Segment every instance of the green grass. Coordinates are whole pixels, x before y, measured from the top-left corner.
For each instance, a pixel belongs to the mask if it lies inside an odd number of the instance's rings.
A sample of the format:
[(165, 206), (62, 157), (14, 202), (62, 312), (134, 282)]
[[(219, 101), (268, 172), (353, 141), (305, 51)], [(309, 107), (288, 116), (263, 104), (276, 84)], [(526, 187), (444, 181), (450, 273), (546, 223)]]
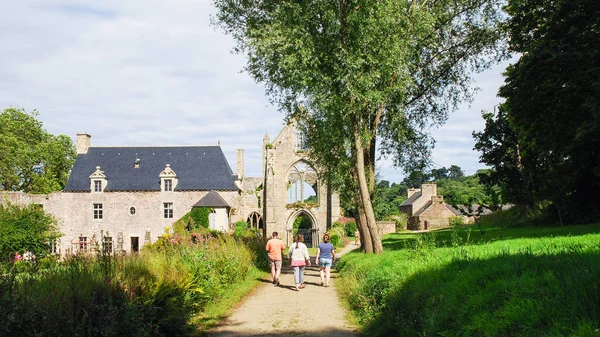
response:
[(500, 239), (500, 227), (486, 227), (482, 236), (476, 227), (469, 226), (426, 233), (403, 233), (387, 235), (384, 239), (385, 253), (377, 256), (353, 252), (344, 257), (338, 266), (344, 287), (338, 288), (352, 310), (364, 333), (369, 336), (424, 336), (428, 335), (451, 336), (600, 336), (600, 257), (600, 223), (582, 226), (539, 228), (505, 228)]

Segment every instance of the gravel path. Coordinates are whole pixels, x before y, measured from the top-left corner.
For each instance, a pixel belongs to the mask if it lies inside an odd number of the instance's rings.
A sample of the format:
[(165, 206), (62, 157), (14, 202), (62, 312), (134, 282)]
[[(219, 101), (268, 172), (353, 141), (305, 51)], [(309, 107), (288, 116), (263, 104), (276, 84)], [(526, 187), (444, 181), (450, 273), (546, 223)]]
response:
[[(210, 337), (241, 336), (331, 336), (336, 337), (359, 336), (357, 328), (347, 321), (345, 310), (342, 306), (336, 292), (336, 273), (332, 271), (332, 279), (329, 287), (321, 287), (318, 267), (307, 267), (305, 274), (306, 288), (295, 291), (292, 268), (284, 265), (280, 279), (281, 286), (274, 286), (271, 282), (270, 275), (263, 279), (263, 283), (256, 288), (247, 296), (230, 312), (228, 317), (207, 333)], [(350, 244), (337, 254), (340, 256), (349, 251), (358, 248), (358, 245)]]

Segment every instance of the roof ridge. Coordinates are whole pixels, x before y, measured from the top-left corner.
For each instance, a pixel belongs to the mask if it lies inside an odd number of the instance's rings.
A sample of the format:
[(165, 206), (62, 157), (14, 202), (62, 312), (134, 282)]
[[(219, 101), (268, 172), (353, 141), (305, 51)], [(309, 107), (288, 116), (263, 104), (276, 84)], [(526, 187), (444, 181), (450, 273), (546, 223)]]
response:
[(212, 144), (214, 145), (130, 145), (122, 146), (124, 145), (114, 146), (91, 146), (88, 148), (130, 148), (134, 147), (143, 148), (158, 148), (179, 147), (220, 147), (220, 145), (216, 144)]

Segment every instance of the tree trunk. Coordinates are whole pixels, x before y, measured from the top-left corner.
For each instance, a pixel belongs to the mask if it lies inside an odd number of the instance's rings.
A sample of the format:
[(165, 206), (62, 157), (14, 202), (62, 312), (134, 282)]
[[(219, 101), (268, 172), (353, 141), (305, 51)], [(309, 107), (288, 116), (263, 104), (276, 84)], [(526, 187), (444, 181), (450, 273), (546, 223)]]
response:
[(383, 252), (383, 248), (380, 235), (374, 214), (366, 176), (365, 167), (364, 148), (362, 145), (358, 125), (354, 124), (354, 145), (356, 154), (355, 165), (359, 186), (360, 197), (362, 202), (361, 202), (366, 217), (367, 225), (372, 240), (374, 253), (378, 254)]
[(362, 249), (365, 253), (373, 253), (373, 246), (371, 236), (367, 224), (366, 216), (360, 205), (358, 205), (357, 212), (359, 216), (355, 219), (357, 223), (359, 230)]

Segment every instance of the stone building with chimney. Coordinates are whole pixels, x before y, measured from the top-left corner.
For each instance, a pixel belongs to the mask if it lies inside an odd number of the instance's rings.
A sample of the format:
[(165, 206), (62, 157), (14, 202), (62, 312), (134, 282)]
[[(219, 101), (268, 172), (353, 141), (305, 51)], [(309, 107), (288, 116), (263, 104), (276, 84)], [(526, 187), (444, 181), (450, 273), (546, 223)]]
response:
[[(232, 171), (220, 146), (118, 146), (112, 147), (92, 146), (91, 134), (77, 133), (77, 157), (64, 190), (46, 195), (39, 195), (16, 192), (4, 192), (11, 203), (36, 204), (58, 219), (62, 238), (53, 244), (53, 252), (59, 254), (89, 250), (94, 243), (100, 243), (112, 251), (137, 252), (145, 244), (153, 242), (172, 227), (173, 223), (195, 207), (210, 207), (209, 229), (229, 232), (237, 221), (245, 220), (267, 237), (273, 231), (279, 231), (288, 244), (292, 241), (294, 220), (299, 216), (307, 216), (313, 225), (309, 233), (323, 233), (339, 216), (339, 198), (328, 190), (318, 179), (313, 166), (305, 160), (304, 153), (296, 146), (302, 137), (297, 131), (295, 122), (290, 122), (272, 143), (267, 135), (263, 141), (263, 177), (244, 177), (244, 150), (237, 150), (237, 173)], [(291, 203), (289, 197), (291, 187), (295, 194), (306, 186), (314, 187), (317, 203)], [(310, 169), (305, 173), (298, 167)]]
[(403, 202), (399, 207), (401, 212), (408, 215), (408, 220), (407, 229), (412, 230), (423, 230), (449, 226), (449, 218), (456, 216), (462, 216), (460, 212), (444, 202), (443, 197), (437, 194), (437, 185), (433, 183), (422, 184), (421, 189), (412, 188), (408, 190), (408, 199)]

